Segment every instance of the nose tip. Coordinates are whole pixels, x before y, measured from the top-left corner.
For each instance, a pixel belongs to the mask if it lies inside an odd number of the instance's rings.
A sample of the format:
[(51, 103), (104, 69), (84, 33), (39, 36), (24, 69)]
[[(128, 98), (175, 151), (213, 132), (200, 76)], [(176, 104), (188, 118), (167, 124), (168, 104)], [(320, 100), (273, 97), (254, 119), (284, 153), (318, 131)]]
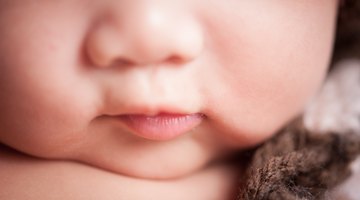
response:
[(104, 67), (116, 65), (142, 65), (157, 64), (165, 62), (175, 64), (188, 62), (196, 58), (202, 52), (204, 43), (201, 29), (196, 20), (183, 12), (175, 12), (167, 7), (156, 6), (152, 5), (147, 5), (138, 10), (132, 7), (121, 14), (115, 13), (109, 13), (113, 20), (102, 19), (89, 33), (86, 42), (86, 52), (90, 60), (95, 66)]

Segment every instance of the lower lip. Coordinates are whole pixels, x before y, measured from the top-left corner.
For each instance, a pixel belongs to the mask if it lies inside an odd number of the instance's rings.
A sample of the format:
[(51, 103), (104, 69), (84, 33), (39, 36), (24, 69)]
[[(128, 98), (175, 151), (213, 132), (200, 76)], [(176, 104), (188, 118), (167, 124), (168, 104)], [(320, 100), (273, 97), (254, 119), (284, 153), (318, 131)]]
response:
[(132, 131), (135, 135), (148, 139), (155, 140), (169, 140), (185, 133), (189, 131), (199, 125), (203, 119), (204, 115), (197, 113), (195, 114), (190, 114), (186, 115), (178, 114), (159, 114), (154, 116), (138, 115), (122, 115), (120, 118)]

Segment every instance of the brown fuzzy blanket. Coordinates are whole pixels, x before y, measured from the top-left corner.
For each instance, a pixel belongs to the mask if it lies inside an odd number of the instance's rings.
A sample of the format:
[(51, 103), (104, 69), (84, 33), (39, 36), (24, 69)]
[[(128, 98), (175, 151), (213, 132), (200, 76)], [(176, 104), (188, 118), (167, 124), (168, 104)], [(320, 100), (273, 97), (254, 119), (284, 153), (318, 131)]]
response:
[(242, 184), (237, 199), (240, 200), (313, 200), (328, 199), (328, 191), (344, 181), (351, 173), (350, 164), (360, 153), (360, 133), (350, 133), (352, 132), (339, 134), (335, 133), (319, 134), (311, 133), (304, 128), (297, 125), (291, 125), (281, 131), (277, 136), (268, 141), (256, 150), (246, 173), (247, 181)]

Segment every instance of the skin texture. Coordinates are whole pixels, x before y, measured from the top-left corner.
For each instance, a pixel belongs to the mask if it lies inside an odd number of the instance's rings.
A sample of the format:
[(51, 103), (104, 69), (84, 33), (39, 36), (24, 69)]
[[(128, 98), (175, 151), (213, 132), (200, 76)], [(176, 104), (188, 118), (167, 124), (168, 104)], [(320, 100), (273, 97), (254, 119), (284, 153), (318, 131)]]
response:
[[(273, 0), (265, 1), (171, 0), (132, 1), (128, 0), (66, 0), (58, 1), (36, 0), (0, 0), (0, 28), (0, 44), (0, 142), (25, 154), (40, 158), (76, 161), (124, 175), (143, 178), (160, 179), (179, 177), (193, 173), (215, 160), (242, 149), (256, 145), (270, 137), (287, 122), (300, 113), (323, 81), (331, 53), (337, 4), (337, 0), (299, 0), (293, 1)], [(155, 141), (139, 137), (117, 120), (116, 116), (123, 114), (136, 114), (153, 115), (161, 112), (180, 113), (200, 113), (206, 116), (198, 126), (181, 136), (165, 141)]]
[(18, 154), (0, 146), (0, 154), (1, 158), (0, 163), (0, 183), (2, 186), (0, 190), (0, 200), (7, 200), (11, 199), (22, 200), (62, 200), (66, 199), (73, 200), (125, 200), (129, 199), (134, 200), (154, 199), (161, 200), (182, 200), (186, 199), (193, 200), (207, 200), (228, 199), (233, 199), (234, 193), (234, 186), (237, 182), (236, 176), (232, 167), (221, 165), (215, 165), (195, 174), (179, 179), (173, 179), (160, 181), (139, 179), (120, 175), (78, 163), (65, 161), (48, 161)]

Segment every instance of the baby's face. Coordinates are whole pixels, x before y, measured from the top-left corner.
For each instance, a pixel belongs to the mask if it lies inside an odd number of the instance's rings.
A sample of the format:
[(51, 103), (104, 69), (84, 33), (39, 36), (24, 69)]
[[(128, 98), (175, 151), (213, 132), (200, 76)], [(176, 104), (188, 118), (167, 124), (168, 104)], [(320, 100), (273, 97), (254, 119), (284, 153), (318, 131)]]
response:
[(306, 103), (316, 91), (321, 83), (327, 70), (332, 45), (337, 0), (299, 0), (293, 1), (281, 0), (149, 0), (63, 0), (59, 1), (37, 0), (0, 0), (0, 142), (27, 154), (45, 158), (68, 159), (80, 161), (105, 169), (132, 176), (152, 178), (166, 178), (180, 176), (198, 169), (211, 161), (237, 150), (255, 145), (270, 137), (287, 122), (300, 113)]

